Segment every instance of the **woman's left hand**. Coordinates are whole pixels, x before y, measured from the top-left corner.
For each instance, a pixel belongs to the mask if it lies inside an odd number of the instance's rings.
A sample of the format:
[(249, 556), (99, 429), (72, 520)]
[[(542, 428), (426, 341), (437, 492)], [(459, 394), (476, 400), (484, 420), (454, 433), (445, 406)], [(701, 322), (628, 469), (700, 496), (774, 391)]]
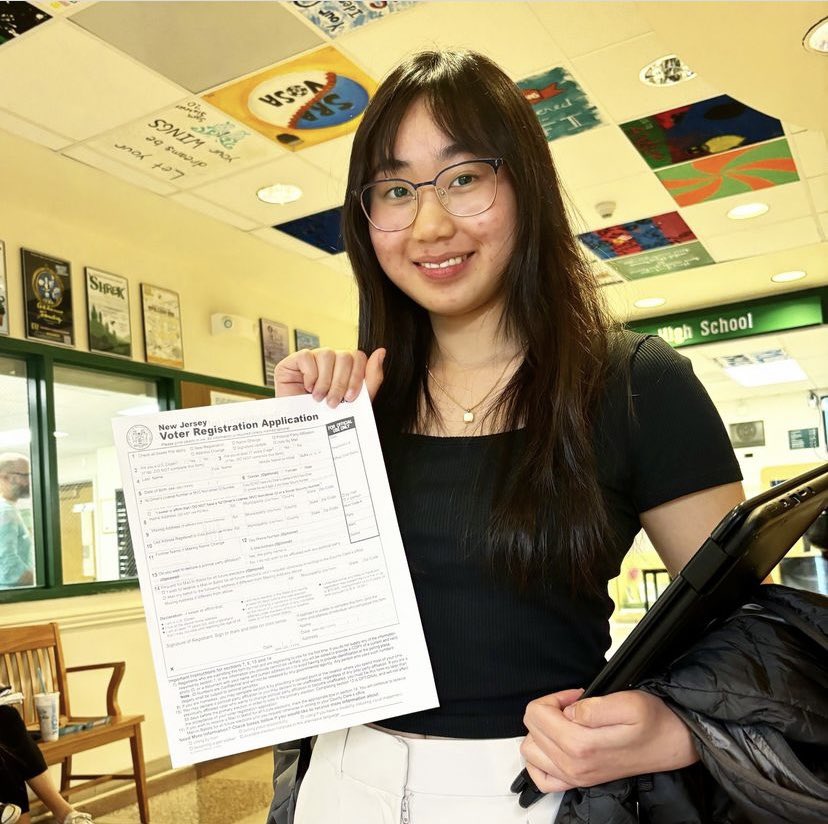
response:
[(661, 699), (639, 690), (626, 691), (579, 701), (582, 690), (567, 690), (536, 699), (527, 706), (524, 722), (529, 732), (521, 746), (529, 774), (542, 792), (559, 792), (575, 787), (587, 787), (624, 777), (681, 768), (696, 762), (698, 758), (689, 730)]

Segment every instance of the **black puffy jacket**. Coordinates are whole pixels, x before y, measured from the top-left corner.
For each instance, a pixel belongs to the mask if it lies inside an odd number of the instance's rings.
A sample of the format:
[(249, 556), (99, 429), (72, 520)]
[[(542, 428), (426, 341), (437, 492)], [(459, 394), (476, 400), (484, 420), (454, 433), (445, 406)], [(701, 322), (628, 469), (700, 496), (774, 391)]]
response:
[(785, 824), (827, 824), (828, 812), (828, 597), (776, 585), (759, 586), (755, 598), (719, 625), (657, 677), (643, 682), (640, 687), (664, 699), (689, 727), (702, 761), (688, 769), (616, 781), (586, 789), (570, 790), (565, 796), (554, 824), (630, 824), (635, 821), (656, 824)]

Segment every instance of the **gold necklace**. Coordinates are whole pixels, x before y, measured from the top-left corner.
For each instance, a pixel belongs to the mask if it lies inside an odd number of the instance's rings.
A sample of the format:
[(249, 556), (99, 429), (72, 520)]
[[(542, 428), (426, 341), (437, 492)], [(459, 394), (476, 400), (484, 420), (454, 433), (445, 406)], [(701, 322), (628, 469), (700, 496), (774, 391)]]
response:
[(467, 424), (474, 422), (474, 411), (484, 403), (493, 393), (500, 383), (509, 367), (519, 355), (515, 354), (506, 364), (495, 382), (485, 395), (476, 403), (468, 407), (460, 402), (451, 395), (443, 384), (438, 380), (429, 367), (427, 367), (427, 373), (444, 395), (463, 411), (463, 421)]

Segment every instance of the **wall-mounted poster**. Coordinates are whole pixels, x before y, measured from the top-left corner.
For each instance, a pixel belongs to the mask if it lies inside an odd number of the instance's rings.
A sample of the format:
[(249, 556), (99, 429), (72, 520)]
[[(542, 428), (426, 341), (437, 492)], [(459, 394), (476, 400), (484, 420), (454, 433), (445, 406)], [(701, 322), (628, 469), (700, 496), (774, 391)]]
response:
[(748, 421), (731, 424), (729, 426), (729, 432), (731, 443), (734, 448), (742, 448), (760, 446), (765, 446), (764, 421)]
[(87, 309), (90, 351), (130, 358), (132, 354), (132, 344), (128, 284), (126, 278), (86, 266)]
[(326, 46), (205, 94), (204, 99), (245, 125), (258, 131), (291, 151), (302, 149), (355, 131), (359, 119), (376, 87), (376, 83), (344, 55), (331, 46)]
[(73, 317), (71, 283), (71, 271), (69, 262), (26, 249), (21, 249), (21, 262), (24, 285), (24, 295), (26, 314), (26, 337), (33, 339), (70, 346), (74, 345)]
[(274, 321), (262, 318), (260, 321), (263, 367), (266, 386), (274, 386), (274, 368), (277, 363), (289, 354), (289, 331), (287, 325)]
[(179, 297), (176, 292), (147, 284), (141, 284), (141, 291), (144, 333), (147, 362), (172, 367), (180, 368), (184, 367), (182, 330)]
[(0, 240), (0, 334), (9, 335), (8, 295), (5, 264), (5, 248), (4, 243)]
[(301, 329), (294, 329), (295, 347), (297, 351), (303, 349), (315, 349), (320, 347), (320, 340), (318, 336), (312, 333), (300, 330)]

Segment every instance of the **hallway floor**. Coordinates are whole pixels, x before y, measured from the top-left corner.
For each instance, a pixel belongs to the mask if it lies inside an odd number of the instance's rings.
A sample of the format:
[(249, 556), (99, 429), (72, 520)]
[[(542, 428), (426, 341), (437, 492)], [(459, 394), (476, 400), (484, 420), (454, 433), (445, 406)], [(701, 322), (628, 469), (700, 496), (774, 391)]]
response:
[[(150, 824), (265, 824), (267, 814), (272, 796), (272, 757), (268, 751), (240, 764), (236, 764), (169, 791), (150, 797)], [(95, 824), (139, 824), (137, 805), (132, 805), (95, 817)], [(79, 802), (78, 807), (83, 809), (83, 804)]]

